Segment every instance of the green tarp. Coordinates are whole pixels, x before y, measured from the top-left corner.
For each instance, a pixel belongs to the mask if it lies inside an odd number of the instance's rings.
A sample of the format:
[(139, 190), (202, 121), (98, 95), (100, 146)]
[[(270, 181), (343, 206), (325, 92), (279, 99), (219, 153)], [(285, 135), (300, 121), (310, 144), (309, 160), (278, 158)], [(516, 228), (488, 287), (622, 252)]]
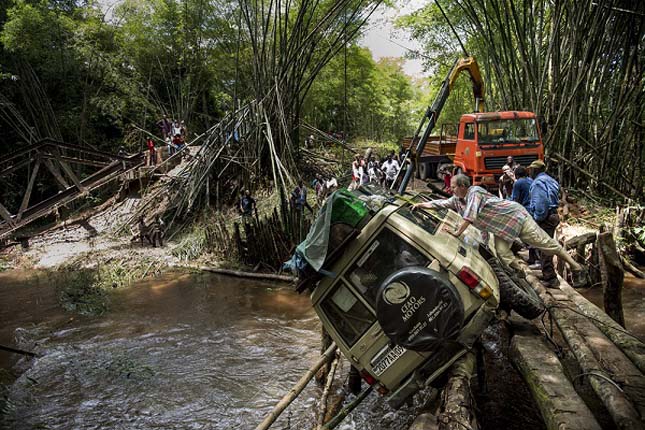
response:
[(330, 232), (331, 226), (337, 223), (343, 223), (355, 228), (368, 213), (368, 209), (365, 203), (359, 199), (346, 189), (340, 189), (329, 196), (325, 203), (318, 213), (317, 217), (308, 234), (304, 241), (298, 245), (297, 251), (316, 272), (322, 268), (327, 256)]

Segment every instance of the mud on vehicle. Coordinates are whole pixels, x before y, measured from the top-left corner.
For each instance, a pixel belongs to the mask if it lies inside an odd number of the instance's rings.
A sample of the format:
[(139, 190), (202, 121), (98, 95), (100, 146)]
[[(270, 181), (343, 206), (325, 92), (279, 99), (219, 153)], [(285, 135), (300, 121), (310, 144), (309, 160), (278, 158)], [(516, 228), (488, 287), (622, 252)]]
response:
[(421, 388), (436, 379), (470, 348), (493, 318), (501, 300), (526, 318), (534, 318), (542, 312), (542, 304), (530, 286), (506, 272), (493, 254), (484, 246), (478, 246), (472, 240), (481, 235), (472, 225), (465, 233), (471, 243), (456, 238), (443, 229), (448, 226), (453, 228), (462, 222), (462, 218), (452, 210), (411, 210), (411, 204), (430, 199), (425, 195), (389, 196), (373, 188), (362, 187), (352, 192), (341, 190), (331, 195), (321, 210), (305, 241), (299, 245), (291, 263), (300, 268), (302, 280), (298, 287), (298, 291), (311, 290), (312, 303), (324, 327), (344, 355), (359, 371), (364, 380), (387, 397), (388, 402), (396, 407)]

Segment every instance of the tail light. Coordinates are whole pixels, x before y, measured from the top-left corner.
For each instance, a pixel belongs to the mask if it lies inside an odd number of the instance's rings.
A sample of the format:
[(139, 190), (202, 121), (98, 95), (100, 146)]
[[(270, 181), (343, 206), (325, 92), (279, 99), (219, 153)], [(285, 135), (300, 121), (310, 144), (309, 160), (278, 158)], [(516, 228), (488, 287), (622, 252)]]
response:
[(376, 381), (376, 379), (365, 370), (362, 370), (360, 373), (361, 376), (365, 381), (368, 385), (373, 385)]
[(484, 284), (482, 284), (479, 278), (471, 269), (467, 267), (463, 267), (457, 274), (457, 276), (462, 282), (468, 286), (472, 293), (484, 299), (487, 299), (492, 296), (492, 291), (489, 287)]

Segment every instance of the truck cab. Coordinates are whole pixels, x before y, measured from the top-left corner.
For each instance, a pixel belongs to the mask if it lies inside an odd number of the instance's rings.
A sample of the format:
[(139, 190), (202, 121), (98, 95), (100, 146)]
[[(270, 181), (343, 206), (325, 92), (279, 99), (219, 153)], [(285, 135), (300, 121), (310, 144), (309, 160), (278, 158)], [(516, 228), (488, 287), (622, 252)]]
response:
[(502, 167), (506, 164), (508, 156), (512, 156), (516, 163), (526, 167), (535, 160), (544, 158), (544, 150), (536, 116), (533, 112), (511, 111), (498, 112), (478, 113), (462, 115), (459, 126), (458, 137), (454, 158), (454, 163), (461, 171), (472, 179), (473, 184), (489, 188), (496, 187), (498, 178), (502, 173)]

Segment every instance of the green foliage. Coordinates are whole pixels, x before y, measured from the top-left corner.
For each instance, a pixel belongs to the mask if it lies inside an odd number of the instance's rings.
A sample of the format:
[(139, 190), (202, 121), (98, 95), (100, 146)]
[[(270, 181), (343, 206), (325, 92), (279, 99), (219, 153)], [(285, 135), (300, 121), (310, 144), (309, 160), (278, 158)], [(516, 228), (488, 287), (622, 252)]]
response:
[(145, 259), (138, 261), (136, 265), (128, 264), (125, 260), (113, 261), (102, 264), (98, 263), (90, 267), (84, 267), (88, 256), (83, 256), (69, 263), (48, 275), (48, 278), (52, 279), (58, 291), (59, 301), (65, 310), (84, 315), (101, 315), (110, 309), (110, 290), (128, 286), (144, 277), (155, 262), (154, 260)]
[[(347, 132), (351, 139), (364, 138), (375, 140), (386, 140), (395, 141), (412, 132), (417, 118), (413, 113), (416, 107), (415, 97), (419, 91), (413, 85), (410, 78), (403, 73), (401, 60), (385, 58), (378, 62), (374, 62), (368, 49), (353, 45), (347, 49), (347, 79), (345, 83), (345, 57), (342, 51), (330, 61), (320, 74), (309, 92), (305, 105), (305, 120), (325, 131), (342, 131), (345, 125), (345, 113), (347, 113)], [(347, 89), (347, 110), (344, 103), (345, 84)]]
[(632, 229), (632, 233), (635, 238), (640, 242), (641, 246), (645, 246), (645, 226), (639, 226), (637, 227), (633, 227)]

